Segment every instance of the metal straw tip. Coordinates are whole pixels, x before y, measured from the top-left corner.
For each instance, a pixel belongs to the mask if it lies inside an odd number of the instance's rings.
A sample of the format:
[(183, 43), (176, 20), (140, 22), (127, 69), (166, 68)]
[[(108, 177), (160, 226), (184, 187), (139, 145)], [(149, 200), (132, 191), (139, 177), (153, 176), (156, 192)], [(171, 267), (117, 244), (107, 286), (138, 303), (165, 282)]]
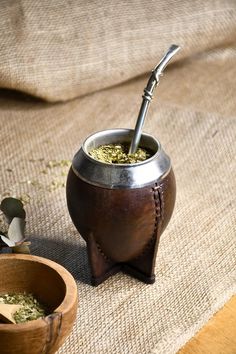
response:
[(159, 80), (159, 76), (161, 76), (165, 68), (173, 56), (180, 50), (180, 46), (173, 44), (169, 47), (169, 49), (168, 50), (164, 56), (154, 69), (152, 72), (154, 73), (157, 83)]
[(152, 97), (154, 88), (158, 85), (159, 81), (159, 78), (173, 56), (180, 50), (180, 46), (176, 45), (177, 44), (172, 44), (164, 56), (161, 60), (153, 70), (146, 87), (144, 90), (143, 101), (140, 110), (138, 118), (136, 122), (135, 130), (133, 136), (130, 147), (129, 151), (129, 155), (135, 153), (138, 147), (141, 136), (142, 127), (147, 113), (148, 106)]
[(169, 50), (171, 51), (175, 51), (176, 54), (181, 48), (179, 45), (174, 44), (172, 44)]

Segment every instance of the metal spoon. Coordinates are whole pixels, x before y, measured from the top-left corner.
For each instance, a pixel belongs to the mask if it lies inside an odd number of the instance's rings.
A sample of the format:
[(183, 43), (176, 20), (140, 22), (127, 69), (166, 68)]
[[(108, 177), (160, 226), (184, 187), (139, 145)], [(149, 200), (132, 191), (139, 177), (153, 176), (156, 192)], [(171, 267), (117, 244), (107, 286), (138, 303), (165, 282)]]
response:
[(148, 110), (149, 104), (152, 98), (154, 89), (159, 83), (160, 76), (171, 59), (179, 50), (181, 48), (177, 45), (172, 44), (169, 49), (161, 60), (153, 70), (146, 87), (144, 90), (143, 100), (140, 109), (135, 128), (129, 151), (129, 155), (135, 153), (138, 147), (140, 141), (142, 130), (143, 125)]

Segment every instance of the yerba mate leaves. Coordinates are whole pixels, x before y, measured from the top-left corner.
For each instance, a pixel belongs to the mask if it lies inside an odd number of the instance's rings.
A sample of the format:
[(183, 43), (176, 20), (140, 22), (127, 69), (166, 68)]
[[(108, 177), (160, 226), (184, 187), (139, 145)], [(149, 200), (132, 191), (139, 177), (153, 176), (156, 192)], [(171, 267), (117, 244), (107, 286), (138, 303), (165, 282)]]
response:
[[(41, 304), (38, 301), (32, 294), (23, 292), (25, 293), (21, 293), (1, 294), (0, 297), (0, 321), (6, 322), (8, 318), (12, 323), (22, 323), (40, 318), (46, 316), (46, 308)], [(2, 313), (6, 320), (4, 321), (4, 318), (1, 318), (1, 313)], [(9, 306), (3, 306), (7, 304)]]
[(151, 157), (151, 152), (146, 149), (142, 148), (138, 148), (136, 152), (133, 154), (129, 154), (128, 151), (128, 145), (118, 143), (116, 144), (110, 144), (98, 146), (97, 148), (92, 149), (89, 153), (94, 159), (105, 163), (116, 164), (131, 164), (141, 162), (146, 160)]
[(21, 309), (23, 307), (20, 305), (0, 303), (0, 321), (1, 321), (5, 323), (16, 323), (15, 319), (14, 318), (15, 313)]

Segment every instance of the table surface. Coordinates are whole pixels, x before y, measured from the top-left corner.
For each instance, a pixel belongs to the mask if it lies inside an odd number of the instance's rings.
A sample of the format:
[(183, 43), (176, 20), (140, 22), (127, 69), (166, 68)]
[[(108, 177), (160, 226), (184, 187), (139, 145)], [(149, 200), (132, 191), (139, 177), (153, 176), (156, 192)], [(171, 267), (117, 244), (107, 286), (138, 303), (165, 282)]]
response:
[(236, 294), (226, 303), (222, 309), (218, 311), (198, 333), (177, 353), (180, 354), (236, 354)]

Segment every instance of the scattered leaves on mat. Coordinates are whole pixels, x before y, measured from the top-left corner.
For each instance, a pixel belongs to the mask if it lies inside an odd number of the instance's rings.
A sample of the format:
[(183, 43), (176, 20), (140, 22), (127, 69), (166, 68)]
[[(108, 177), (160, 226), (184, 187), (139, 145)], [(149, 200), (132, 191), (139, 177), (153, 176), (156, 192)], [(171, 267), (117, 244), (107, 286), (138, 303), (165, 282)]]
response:
[(46, 165), (47, 168), (64, 167), (69, 167), (71, 163), (71, 162), (72, 161), (68, 160), (62, 159), (64, 160), (52, 160), (48, 161), (48, 163)]
[[(37, 180), (36, 178), (21, 181), (18, 183), (22, 184), (26, 184), (33, 187), (38, 193), (39, 189), (42, 193), (49, 192), (53, 192), (58, 189), (65, 188), (65, 177), (67, 176), (69, 167), (71, 165), (71, 161), (65, 159), (44, 161), (44, 159), (30, 159), (29, 162), (39, 163), (39, 172)], [(26, 198), (26, 202), (29, 202), (31, 198), (29, 194), (24, 194), (24, 201)], [(45, 179), (47, 175), (47, 178), (45, 182), (43, 182)], [(49, 180), (50, 176), (52, 179), (51, 181)]]

